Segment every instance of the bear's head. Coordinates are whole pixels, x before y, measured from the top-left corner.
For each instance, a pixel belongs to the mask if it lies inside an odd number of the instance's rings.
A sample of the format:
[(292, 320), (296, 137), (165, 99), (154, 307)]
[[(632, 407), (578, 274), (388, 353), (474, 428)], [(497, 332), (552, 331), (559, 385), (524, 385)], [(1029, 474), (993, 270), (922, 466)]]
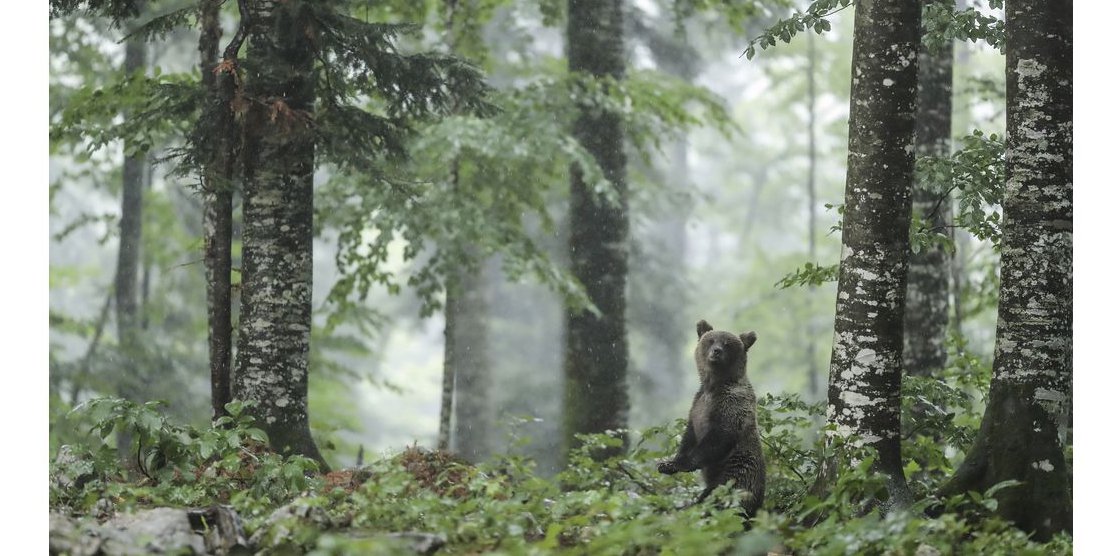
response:
[(710, 381), (723, 382), (734, 382), (744, 378), (747, 358), (747, 352), (757, 339), (757, 335), (753, 331), (737, 335), (726, 331), (716, 331), (706, 320), (699, 320), (696, 326), (698, 341), (695, 352), (695, 358), (702, 385)]

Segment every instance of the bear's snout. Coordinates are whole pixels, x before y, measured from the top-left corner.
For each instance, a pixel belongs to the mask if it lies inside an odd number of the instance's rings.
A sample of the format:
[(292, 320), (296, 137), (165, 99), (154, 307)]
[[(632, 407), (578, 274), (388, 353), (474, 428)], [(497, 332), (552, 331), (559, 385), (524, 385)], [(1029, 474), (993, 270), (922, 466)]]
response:
[(716, 363), (721, 362), (724, 358), (725, 351), (724, 351), (723, 347), (717, 344), (712, 347), (709, 351), (708, 357), (708, 361), (712, 363)]

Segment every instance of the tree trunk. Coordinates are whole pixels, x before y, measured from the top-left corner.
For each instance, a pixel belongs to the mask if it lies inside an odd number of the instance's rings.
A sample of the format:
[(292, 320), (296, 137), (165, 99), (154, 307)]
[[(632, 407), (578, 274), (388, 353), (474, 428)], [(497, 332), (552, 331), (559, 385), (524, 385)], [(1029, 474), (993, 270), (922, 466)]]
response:
[(453, 340), (453, 322), (454, 316), (450, 309), (452, 302), (452, 294), (449, 286), (446, 295), (444, 314), (445, 318), (444, 337), (445, 342), (444, 359), (441, 382), (441, 396), (438, 433), (437, 434), (437, 450), (450, 451), (455, 391), (455, 369), (452, 357), (451, 344)]
[[(949, 297), (950, 255), (942, 245), (932, 245), (917, 253), (911, 252), (906, 295), (906, 309), (904, 326), (903, 365), (911, 375), (928, 376), (944, 367), (947, 357), (945, 339), (949, 321)], [(950, 155), (952, 103), (953, 46), (951, 42), (931, 48), (923, 43), (919, 49), (918, 64), (918, 92), (915, 117), (916, 137), (915, 151), (917, 156), (946, 156)], [(920, 183), (915, 179), (912, 191), (913, 213), (920, 218), (928, 219), (934, 228), (943, 231), (950, 220), (951, 199), (938, 193), (947, 189), (946, 184)], [(954, 0), (925, 0), (925, 3), (942, 3), (952, 7)]]
[[(140, 268), (140, 253), (142, 246), (143, 203), (146, 159), (143, 153), (128, 154), (131, 145), (126, 144), (122, 170), (122, 186), (119, 249), (114, 284), (114, 297), (119, 349), (118, 394), (123, 398), (135, 402), (147, 401), (145, 381), (140, 375), (143, 366), (139, 360), (142, 356), (143, 345), (140, 340), (139, 297), (138, 279)], [(126, 40), (123, 70), (128, 76), (145, 70), (147, 54), (146, 43), (140, 39)], [(121, 430), (116, 437), (118, 453), (124, 462), (131, 466), (131, 435)]]
[(910, 185), (913, 179), (913, 143), (917, 53), (920, 28), (919, 3), (888, 0), (863, 0), (856, 3), (847, 179), (834, 339), (828, 387), (828, 420), (837, 427), (837, 433), (876, 449), (878, 470), (888, 475), (889, 505), (896, 507), (909, 503), (910, 497), (901, 466), (900, 439), (900, 406), (902, 327), (909, 246)]
[[(125, 154), (122, 171), (122, 192), (119, 246), (114, 288), (115, 307), (119, 341), (122, 352), (125, 380), (129, 385), (126, 396), (133, 401), (138, 401), (139, 387), (142, 382), (135, 374), (137, 367), (134, 362), (139, 347), (139, 291), (138, 284), (140, 252), (142, 247), (143, 198), (145, 183), (145, 156), (141, 154)], [(147, 48), (143, 41), (136, 39), (125, 42), (124, 72), (130, 75), (143, 70), (146, 64)]]
[(250, 101), (245, 132), (244, 220), (242, 302), (236, 372), (233, 384), (235, 398), (256, 403), (249, 411), (268, 435), (273, 448), (282, 454), (302, 454), (326, 465), (311, 436), (307, 405), (312, 283), (312, 241), (314, 146), (309, 120), (314, 98), (313, 67), (314, 46), (310, 42), (296, 3), (261, 1), (248, 3), (250, 51), (245, 89)]
[(452, 450), (472, 463), (482, 461), (491, 454), (490, 434), (494, 429), (494, 417), (490, 393), (491, 380), (490, 371), (486, 288), (480, 268), (464, 268), (448, 288), (445, 312), (447, 320), (445, 352), (445, 365), (454, 377), (454, 434)]
[[(807, 128), (808, 138), (808, 171), (807, 182), (808, 204), (807, 209), (808, 223), (807, 227), (808, 261), (816, 262), (816, 207), (817, 203), (816, 192), (817, 153), (816, 136), (816, 54), (814, 33), (806, 33), (808, 66), (806, 74), (807, 78), (808, 114)], [(809, 394), (810, 400), (818, 401), (820, 392), (819, 373), (816, 361), (816, 328), (811, 308), (815, 295), (811, 293), (806, 299), (807, 312), (806, 337), (806, 358)], [(809, 286), (810, 292), (815, 290), (816, 286)]]
[[(687, 132), (681, 132), (672, 137), (667, 147), (667, 162), (664, 168), (654, 173), (665, 191), (666, 202), (657, 204), (647, 243), (657, 256), (646, 258), (646, 271), (635, 271), (630, 288), (633, 295), (641, 280), (645, 284), (644, 308), (631, 306), (631, 315), (640, 319), (648, 334), (648, 347), (642, 358), (634, 358), (643, 372), (635, 371), (649, 386), (645, 400), (654, 411), (647, 412), (660, 420), (666, 418), (659, 410), (670, 406), (677, 401), (690, 374), (687, 342), (689, 337), (681, 332), (693, 328), (694, 320), (686, 312), (689, 289), (677, 270), (685, 267), (687, 244), (687, 223), (692, 206), (691, 197), (694, 190), (688, 158), (689, 140)], [(647, 45), (658, 69), (689, 83), (695, 80), (700, 64), (698, 52), (672, 29), (663, 29), (664, 25), (648, 26), (635, 25), (635, 31)]]
[(672, 140), (668, 147), (669, 165), (662, 186), (673, 200), (661, 213), (652, 231), (653, 247), (659, 251), (653, 263), (662, 267), (642, 278), (656, 281), (647, 286), (647, 291), (652, 290), (652, 296), (646, 298), (649, 305), (645, 312), (649, 344), (644, 363), (645, 373), (652, 381), (653, 389), (649, 401), (656, 408), (666, 408), (677, 401), (685, 387), (684, 379), (692, 374), (686, 366), (688, 335), (681, 332), (689, 330), (691, 323), (686, 311), (689, 292), (682, 278), (674, 271), (685, 267), (687, 231), (686, 227), (689, 213), (690, 175), (688, 164), (688, 138), (683, 134)]
[[(139, 321), (138, 326), (142, 334), (148, 332), (150, 321), (150, 303), (151, 282), (154, 264), (151, 249), (141, 249), (140, 257), (141, 271), (139, 301)], [(144, 182), (144, 195), (150, 194), (154, 180), (154, 170), (158, 157), (150, 152), (146, 162), (147, 170)]]
[(1019, 480), (1024, 484), (997, 492), (998, 514), (1044, 541), (1056, 532), (1072, 530), (1071, 479), (1063, 449), (1071, 405), (1072, 343), (1072, 1), (1025, 0), (1007, 3), (1007, 184), (1004, 192), (1000, 287), (995, 356), (988, 404), (976, 442), (959, 469), (943, 490), (944, 494), (986, 489), (1004, 480)]
[[(579, 169), (573, 165), (571, 181), (569, 254), (573, 274), (584, 286), (599, 315), (587, 310), (567, 310), (565, 334), (565, 437), (568, 449), (575, 446), (574, 434), (595, 433), (626, 427), (629, 406), (627, 386), (628, 347), (625, 324), (628, 237), (629, 229), (627, 206), (626, 165), (620, 116), (586, 105), (581, 109), (572, 133), (594, 156), (613, 188), (616, 198), (613, 202), (592, 189)], [(596, 77), (622, 78), (625, 68), (621, 0), (568, 0), (567, 48), (570, 71)]]
[[(466, 255), (474, 264), (462, 265), (447, 284), (445, 311), (445, 353), (439, 443), (441, 449), (451, 449), (471, 462), (480, 462), (491, 454), (490, 443), (496, 414), (490, 394), (491, 366), (489, 351), (487, 287), (482, 273), (485, 267), (481, 250), (468, 245)], [(445, 42), (452, 54), (461, 55), (456, 41), (459, 31), (455, 26), (464, 13), (458, 12), (459, 4), (457, 0), (445, 0), (444, 8), (445, 26)], [(460, 193), (460, 162), (457, 158), (452, 162), (450, 176), (452, 189)]]
[(233, 76), (229, 70), (215, 74), (215, 66), (218, 61), (221, 32), (219, 17), (222, 0), (203, 0), (201, 7), (201, 29), (199, 46), (202, 81), (209, 99), (202, 126), (214, 131), (213, 150), (208, 153), (206, 166), (203, 170), (203, 198), (204, 260), (206, 269), (209, 357), (211, 381), (212, 419), (226, 415), (225, 405), (231, 400), (230, 380), (232, 344), (231, 292), (232, 202), (234, 145), (237, 135), (230, 104), (233, 96)]

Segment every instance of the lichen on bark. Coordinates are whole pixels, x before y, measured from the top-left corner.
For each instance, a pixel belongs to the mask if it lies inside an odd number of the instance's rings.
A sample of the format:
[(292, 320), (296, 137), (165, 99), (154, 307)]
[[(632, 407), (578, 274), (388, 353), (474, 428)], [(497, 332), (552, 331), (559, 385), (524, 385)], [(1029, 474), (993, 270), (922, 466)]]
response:
[(986, 489), (1004, 480), (1018, 480), (1023, 484), (997, 492), (999, 514), (1044, 541), (1056, 532), (1073, 530), (1070, 477), (1063, 446), (1072, 404), (1072, 44), (1072, 1), (1029, 0), (1007, 4), (1007, 179), (1003, 203), (1001, 271), (995, 354), (988, 403), (976, 442), (955, 474), (942, 490), (943, 494)]
[(839, 434), (859, 443), (873, 446), (877, 454), (876, 468), (888, 475), (889, 503), (899, 506), (911, 500), (901, 468), (900, 434), (900, 405), (902, 329), (909, 247), (910, 196), (914, 159), (914, 118), (920, 14), (918, 3), (875, 0), (856, 3), (849, 138), (849, 151), (834, 340), (830, 366), (827, 415)]
[(305, 31), (298, 3), (251, 2), (248, 9), (250, 46), (246, 65), (246, 94), (251, 100), (245, 124), (244, 220), (241, 318), (238, 339), (238, 365), (233, 384), (235, 397), (255, 403), (251, 411), (277, 451), (305, 455), (326, 464), (310, 435), (307, 401), (311, 311), (314, 142), (308, 121), (315, 97), (312, 78), (314, 48)]

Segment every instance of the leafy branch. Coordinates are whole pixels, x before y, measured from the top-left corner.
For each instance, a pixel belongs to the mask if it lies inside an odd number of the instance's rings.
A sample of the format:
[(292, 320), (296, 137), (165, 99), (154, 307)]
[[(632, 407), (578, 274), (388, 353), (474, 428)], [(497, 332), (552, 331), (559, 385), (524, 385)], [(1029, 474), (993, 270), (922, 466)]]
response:
[(756, 55), (756, 47), (763, 50), (776, 45), (777, 39), (787, 44), (799, 33), (811, 28), (818, 35), (831, 30), (831, 24), (827, 18), (845, 9), (853, 4), (852, 0), (816, 0), (809, 5), (805, 12), (798, 12), (791, 17), (780, 20), (749, 42), (747, 47), (741, 55), (750, 60)]
[[(929, 49), (934, 51), (951, 46), (953, 40), (966, 40), (974, 43), (982, 39), (1003, 54), (1006, 38), (1006, 32), (1003, 20), (997, 17), (982, 14), (972, 6), (958, 12), (954, 8), (954, 3), (949, 1), (927, 3), (923, 5), (922, 22), (923, 27), (922, 42)], [(988, 4), (991, 9), (1003, 8), (1003, 0), (989, 0)]]
[(796, 286), (818, 286), (824, 283), (838, 280), (839, 264), (824, 266), (814, 263), (806, 262), (803, 267), (785, 276), (774, 285), (779, 289), (785, 289)]
[(1000, 212), (998, 208), (1001, 203), (1005, 184), (1005, 170), (1004, 159), (1006, 147), (1004, 139), (996, 134), (986, 135), (978, 129), (959, 139), (962, 146), (948, 157), (922, 157), (917, 160), (915, 171), (919, 186), (939, 192), (938, 204), (917, 224), (926, 229), (934, 231), (940, 228), (929, 224), (930, 219), (951, 192), (956, 191), (958, 211), (953, 220), (956, 226), (965, 228), (979, 239), (993, 241), (998, 247), (1001, 234)]

